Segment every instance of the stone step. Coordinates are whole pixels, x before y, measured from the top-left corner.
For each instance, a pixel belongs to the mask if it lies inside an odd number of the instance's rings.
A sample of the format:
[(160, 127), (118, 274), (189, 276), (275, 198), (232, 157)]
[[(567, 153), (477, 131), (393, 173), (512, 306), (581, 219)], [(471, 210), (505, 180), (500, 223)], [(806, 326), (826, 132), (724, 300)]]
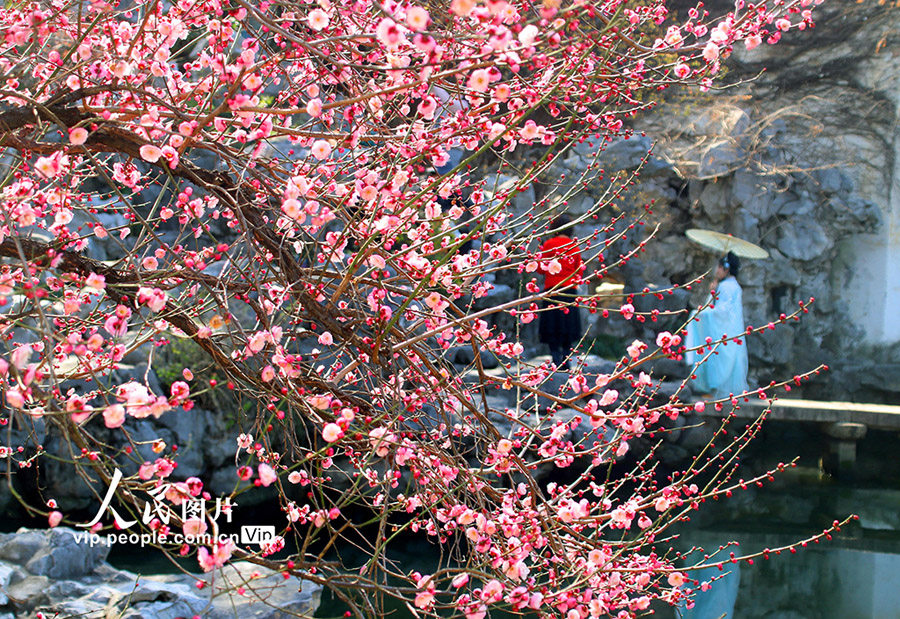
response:
[[(900, 406), (866, 403), (788, 399), (778, 399), (770, 404), (767, 400), (751, 399), (747, 402), (740, 402), (734, 413), (739, 418), (756, 418), (765, 408), (772, 407), (767, 419), (773, 420), (820, 423), (850, 423), (861, 424), (871, 429), (900, 431)], [(714, 417), (723, 417), (722, 412), (715, 411), (714, 407), (708, 406), (702, 413), (693, 412), (696, 416)]]

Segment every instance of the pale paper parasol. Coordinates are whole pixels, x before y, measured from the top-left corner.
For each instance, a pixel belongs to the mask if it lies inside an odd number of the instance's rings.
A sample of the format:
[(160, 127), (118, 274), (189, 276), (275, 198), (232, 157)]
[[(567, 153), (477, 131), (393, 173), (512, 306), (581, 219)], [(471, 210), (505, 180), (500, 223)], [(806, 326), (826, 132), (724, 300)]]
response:
[(755, 259), (764, 259), (769, 257), (769, 253), (764, 249), (748, 241), (735, 237), (714, 231), (701, 229), (691, 229), (686, 232), (688, 239), (705, 248), (718, 252), (723, 255), (730, 251), (740, 258)]

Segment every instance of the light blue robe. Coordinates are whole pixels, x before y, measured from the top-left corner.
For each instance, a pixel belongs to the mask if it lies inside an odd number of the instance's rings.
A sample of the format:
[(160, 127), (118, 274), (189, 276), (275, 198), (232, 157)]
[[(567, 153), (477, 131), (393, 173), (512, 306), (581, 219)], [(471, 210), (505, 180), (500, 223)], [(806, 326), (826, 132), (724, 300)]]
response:
[[(693, 315), (687, 326), (687, 336), (684, 344), (689, 348), (706, 346), (706, 338), (710, 337), (714, 342), (719, 341), (724, 334), (730, 339), (744, 334), (744, 324), (742, 304), (742, 290), (734, 277), (730, 276), (720, 282), (717, 289), (718, 300), (714, 304)], [(748, 390), (747, 376), (748, 370), (748, 356), (744, 337), (739, 337), (740, 345), (734, 341), (728, 341), (727, 345), (719, 344), (715, 352), (702, 364), (694, 369), (696, 379), (691, 385), (693, 391), (701, 393), (711, 393), (716, 399), (727, 397), (731, 394), (738, 395)], [(686, 360), (689, 365), (694, 365), (709, 354), (709, 348), (703, 350), (686, 353)]]

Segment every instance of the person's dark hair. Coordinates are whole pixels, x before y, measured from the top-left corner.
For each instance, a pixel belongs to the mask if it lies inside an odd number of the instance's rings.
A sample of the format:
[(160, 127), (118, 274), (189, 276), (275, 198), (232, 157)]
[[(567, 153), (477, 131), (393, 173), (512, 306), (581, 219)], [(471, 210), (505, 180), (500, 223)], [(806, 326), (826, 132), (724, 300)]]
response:
[(730, 275), (737, 277), (740, 270), (740, 261), (737, 255), (729, 251), (726, 255), (720, 258), (719, 263)]
[(568, 234), (570, 231), (572, 220), (570, 216), (566, 214), (560, 214), (550, 221), (549, 230), (554, 234), (561, 235)]

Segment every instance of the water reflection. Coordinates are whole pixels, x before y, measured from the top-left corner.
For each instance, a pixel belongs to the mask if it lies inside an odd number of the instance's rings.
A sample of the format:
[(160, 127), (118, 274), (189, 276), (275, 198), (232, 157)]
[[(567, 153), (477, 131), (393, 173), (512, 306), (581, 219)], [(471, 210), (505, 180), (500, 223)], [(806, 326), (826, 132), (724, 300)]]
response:
[[(738, 555), (787, 546), (821, 532), (835, 520), (856, 512), (861, 519), (835, 535), (833, 540), (800, 548), (795, 555), (786, 551), (767, 560), (757, 559), (753, 565), (730, 563), (725, 571), (706, 570), (693, 576), (702, 581), (720, 577), (708, 592), (699, 593), (694, 609), (653, 606), (657, 619), (885, 619), (900, 619), (900, 463), (895, 455), (896, 435), (872, 433), (861, 449), (856, 482), (837, 481), (822, 475), (816, 463), (822, 447), (802, 430), (769, 424), (769, 441), (759, 441), (759, 448), (746, 454), (744, 475), (747, 479), (775, 467), (778, 462), (799, 454), (803, 466), (789, 470), (761, 489), (753, 486), (722, 502), (706, 502), (687, 525), (679, 525), (677, 548), (683, 552), (697, 545), (711, 552), (733, 540), (739, 544), (732, 549)], [(412, 538), (391, 557), (410, 571), (433, 572), (440, 550), (424, 539)], [(325, 591), (317, 617), (342, 617), (347, 608)], [(254, 524), (267, 523), (265, 516), (284, 518), (276, 505), (260, 505), (256, 514), (251, 509), (246, 514)], [(172, 565), (165, 561), (152, 566), (142, 558), (144, 572), (171, 571)], [(399, 602), (392, 610), (392, 619), (413, 618), (411, 611)], [(350, 547), (340, 551), (349, 565), (361, 565), (369, 558), (361, 555), (355, 564)], [(491, 614), (492, 619), (521, 615)], [(123, 561), (122, 557), (110, 556), (111, 562)]]
[[(676, 614), (679, 619), (734, 619), (734, 612), (739, 590), (741, 568), (739, 564), (734, 566), (708, 590), (697, 592), (694, 601), (694, 605), (690, 608), (681, 607), (676, 610)], [(702, 573), (691, 573), (691, 577), (702, 581), (709, 576)]]
[[(823, 546), (801, 549), (796, 555), (773, 557), (768, 561), (758, 561), (752, 566), (731, 565), (728, 569), (729, 573), (705, 592), (698, 592), (695, 606), (692, 610), (680, 609), (677, 615), (681, 619), (848, 619), (890, 619), (900, 617), (900, 554), (852, 548), (841, 548), (841, 540), (836, 540)], [(761, 548), (777, 541), (773, 536), (733, 535), (728, 538), (739, 540), (742, 549)], [(721, 543), (726, 537), (710, 536), (696, 536), (695, 541), (709, 545)], [(709, 579), (711, 572), (692, 575), (701, 580)]]
[(900, 533), (896, 525), (900, 512), (900, 491), (884, 488), (875, 489), (857, 488), (826, 479), (813, 483), (803, 471), (772, 488), (750, 491), (735, 504), (725, 503), (702, 507), (696, 522), (684, 528), (677, 546), (683, 550), (698, 546), (711, 552), (733, 540), (738, 543), (736, 547), (726, 549), (723, 556), (732, 551), (740, 555), (787, 546), (822, 531), (832, 521), (854, 512), (860, 515), (859, 522), (846, 527), (831, 540), (799, 547), (795, 554), (785, 551), (766, 560), (759, 558), (752, 564), (727, 564), (725, 571), (705, 570), (691, 574), (701, 582), (727, 573), (706, 592), (698, 592), (694, 609), (678, 609), (675, 616), (685, 619), (900, 619)]

